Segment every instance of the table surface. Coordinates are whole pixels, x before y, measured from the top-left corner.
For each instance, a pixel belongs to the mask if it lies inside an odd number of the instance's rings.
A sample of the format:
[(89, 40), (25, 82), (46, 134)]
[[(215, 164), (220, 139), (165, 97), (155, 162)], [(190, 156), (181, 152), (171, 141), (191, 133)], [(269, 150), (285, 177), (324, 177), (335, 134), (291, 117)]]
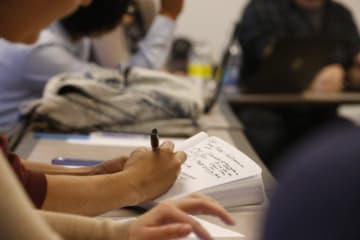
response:
[(299, 94), (251, 94), (245, 93), (229, 94), (226, 98), (229, 102), (234, 103), (244, 104), (248, 103), (257, 104), (255, 103), (262, 104), (309, 104), (307, 103), (316, 104), (360, 104), (360, 93), (353, 92), (331, 93), (323, 94), (306, 92)]
[[(70, 144), (63, 140), (38, 139), (34, 139), (32, 133), (28, 133), (15, 151), (23, 158), (35, 161), (48, 162), (55, 157), (62, 156), (77, 158), (84, 158), (104, 160), (128, 154), (134, 149), (127, 147), (96, 146), (78, 145)], [(208, 116), (205, 116), (199, 120), (200, 126), (210, 135), (219, 137), (237, 147), (251, 158), (263, 168), (263, 179), (266, 192), (269, 197), (276, 184), (274, 179), (268, 170), (260, 160), (243, 134), (241, 126), (236, 119), (225, 102), (221, 101)], [(241, 232), (246, 235), (246, 239), (253, 240), (259, 239), (261, 231), (261, 225), (263, 216), (266, 209), (266, 204), (259, 205), (245, 206), (229, 209), (230, 212), (237, 222), (237, 226), (226, 228)], [(137, 211), (126, 209), (112, 211), (104, 215), (105, 217), (134, 216), (138, 215)], [(220, 223), (219, 220), (205, 216), (201, 217), (215, 223)]]

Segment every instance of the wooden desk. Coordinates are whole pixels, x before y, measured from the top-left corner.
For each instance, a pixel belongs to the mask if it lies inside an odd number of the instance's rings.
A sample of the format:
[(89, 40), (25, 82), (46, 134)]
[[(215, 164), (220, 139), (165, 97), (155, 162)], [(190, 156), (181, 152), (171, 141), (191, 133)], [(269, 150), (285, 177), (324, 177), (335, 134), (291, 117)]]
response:
[[(43, 162), (48, 162), (54, 157), (59, 156), (88, 158), (95, 159), (111, 159), (120, 155), (129, 154), (133, 149), (129, 148), (102, 146), (96, 146), (74, 145), (68, 143), (62, 140), (56, 140), (42, 139), (38, 140), (34, 139), (32, 133), (28, 133), (18, 147), (16, 152), (23, 158)], [(236, 119), (229, 110), (227, 106), (217, 106), (211, 114), (202, 120), (204, 129), (211, 135), (217, 136), (234, 145), (247, 154), (261, 166), (263, 170), (263, 178), (266, 191), (269, 196), (276, 184), (274, 179), (266, 167), (265, 167), (251, 147), (243, 134), (241, 128)], [(261, 232), (261, 226), (262, 220), (266, 207), (265, 205), (255, 205), (253, 206), (247, 206), (229, 209), (232, 215), (237, 221), (237, 226), (228, 228), (241, 232), (246, 235), (248, 240), (258, 240)], [(103, 216), (108, 217), (129, 216), (138, 215), (135, 211), (123, 209), (109, 212)], [(215, 223), (220, 223), (218, 220), (204, 216), (203, 218)]]

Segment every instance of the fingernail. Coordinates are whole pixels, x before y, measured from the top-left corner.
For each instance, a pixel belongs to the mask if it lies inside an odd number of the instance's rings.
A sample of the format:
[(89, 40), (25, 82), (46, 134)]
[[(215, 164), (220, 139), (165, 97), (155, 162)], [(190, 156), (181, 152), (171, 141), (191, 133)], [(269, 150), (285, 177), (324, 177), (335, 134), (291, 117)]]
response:
[(192, 232), (192, 226), (188, 224), (185, 224), (181, 226), (180, 231), (181, 235), (183, 235), (188, 234)]

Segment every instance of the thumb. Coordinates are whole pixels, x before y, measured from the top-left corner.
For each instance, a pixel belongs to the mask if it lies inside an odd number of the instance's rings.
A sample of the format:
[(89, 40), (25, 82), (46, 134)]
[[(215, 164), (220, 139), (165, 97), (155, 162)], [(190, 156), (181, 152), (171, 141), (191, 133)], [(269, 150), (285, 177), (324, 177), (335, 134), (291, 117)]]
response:
[(187, 236), (192, 232), (192, 228), (190, 224), (175, 223), (173, 224), (169, 224), (161, 226), (155, 227), (150, 227), (145, 230), (144, 233), (147, 239), (152, 240), (166, 240), (183, 238)]

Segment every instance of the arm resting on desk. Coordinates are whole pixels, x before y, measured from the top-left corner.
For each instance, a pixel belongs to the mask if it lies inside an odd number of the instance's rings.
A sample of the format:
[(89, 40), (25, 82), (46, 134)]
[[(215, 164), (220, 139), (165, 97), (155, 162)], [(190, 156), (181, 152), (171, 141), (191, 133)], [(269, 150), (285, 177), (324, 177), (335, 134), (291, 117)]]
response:
[(91, 175), (106, 174), (115, 173), (123, 170), (124, 165), (128, 158), (124, 156), (115, 159), (109, 160), (95, 166), (88, 167), (70, 168), (62, 166), (38, 162), (23, 160), (22, 163), (25, 167), (31, 170), (41, 172), (50, 175), (65, 175), (86, 176)]
[(80, 176), (91, 175), (91, 171), (93, 167), (70, 168), (62, 166), (48, 164), (46, 163), (36, 162), (24, 160), (23, 159), (22, 163), (26, 168), (35, 171), (40, 172), (51, 175), (75, 175)]
[(145, 148), (141, 148), (134, 151), (126, 162), (122, 171), (111, 174), (107, 174), (87, 176), (51, 175), (46, 175), (47, 185), (47, 190), (42, 209), (47, 210), (88, 215), (97, 215), (113, 209), (128, 206), (133, 206), (153, 199), (168, 191), (175, 181), (186, 158), (186, 154), (182, 152), (173, 152), (174, 144), (170, 142), (165, 141), (156, 152)]
[(140, 198), (136, 188), (130, 184), (127, 174), (122, 172), (117, 174), (97, 175), (82, 177), (84, 176), (54, 175), (46, 175), (47, 183), (47, 191), (44, 203), (43, 204), (42, 209), (51, 211), (62, 212), (93, 216), (100, 214), (113, 209), (139, 204), (142, 199)]
[(207, 230), (203, 227), (194, 219), (187, 214), (193, 214), (200, 213), (219, 217), (225, 223), (229, 225), (234, 225), (234, 221), (227, 211), (211, 198), (201, 195), (193, 195), (179, 200), (174, 200), (166, 201), (161, 203), (145, 214), (135, 220), (123, 223), (105, 220), (94, 219), (83, 217), (54, 213), (40, 212), (51, 227), (65, 239), (85, 239), (90, 240), (105, 239), (128, 240), (147, 239), (151, 240), (166, 239), (181, 239), (189, 234), (193, 232), (200, 238), (206, 240), (212, 239)]
[(102, 220), (78, 216), (66, 214), (62, 214), (49, 212), (40, 211), (41, 216), (45, 219), (48, 224), (64, 239), (75, 239), (82, 240), (80, 239), (93, 240), (100, 240), (104, 239), (111, 240), (124, 240), (128, 239), (128, 231), (131, 221), (125, 223), (121, 223), (108, 220)]

